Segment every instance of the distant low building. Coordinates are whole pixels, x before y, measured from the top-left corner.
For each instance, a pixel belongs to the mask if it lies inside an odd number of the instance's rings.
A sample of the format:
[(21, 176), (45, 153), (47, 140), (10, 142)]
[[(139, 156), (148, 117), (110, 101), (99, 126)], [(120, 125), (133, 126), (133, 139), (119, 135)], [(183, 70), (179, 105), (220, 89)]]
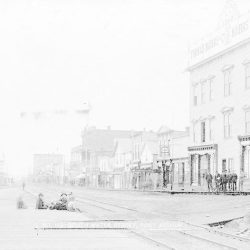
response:
[[(147, 180), (146, 181), (147, 177), (146, 178), (147, 173), (145, 172), (152, 172), (153, 170), (153, 162), (152, 162), (148, 165), (150, 165), (149, 169), (145, 169), (145, 164), (148, 164), (148, 161), (144, 161), (146, 157), (142, 158), (142, 154), (144, 150), (144, 155), (148, 156), (148, 154), (155, 154), (155, 150), (154, 150), (152, 145), (158, 144), (157, 143), (157, 135), (155, 132), (151, 131), (143, 131), (135, 133), (134, 133), (131, 139), (132, 141), (132, 157), (131, 172), (133, 177), (132, 178), (132, 188), (139, 189), (144, 188)], [(142, 163), (144, 164), (142, 167)]]
[(80, 181), (82, 186), (85, 184), (85, 178), (86, 170), (84, 166), (84, 160), (83, 162), (84, 154), (82, 146), (82, 144), (71, 149), (70, 162), (69, 173), (68, 175), (69, 179), (71, 182), (77, 179), (79, 183)]
[(63, 180), (65, 168), (64, 170), (64, 155), (62, 154), (56, 154), (52, 153), (50, 154), (34, 154), (33, 157), (33, 175), (35, 179), (35, 180), (40, 181), (52, 182), (57, 183), (61, 183)]
[(189, 135), (189, 127), (184, 131), (173, 130), (163, 125), (158, 131), (159, 145), (159, 151), (158, 163), (161, 168), (162, 172), (162, 178), (163, 186), (168, 187), (179, 188), (190, 187), (190, 171), (188, 153), (188, 148), (190, 136)]
[(86, 182), (88, 186), (97, 187), (102, 186), (102, 179), (100, 169), (100, 161), (103, 160), (103, 157), (112, 157), (114, 149), (115, 143), (115, 138), (130, 138), (132, 131), (120, 130), (112, 130), (111, 128), (103, 129), (96, 129), (95, 127), (91, 127), (86, 129), (82, 133), (82, 137), (83, 159), (83, 164), (86, 169)]
[(130, 174), (130, 170), (132, 159), (132, 145), (131, 138), (120, 138), (116, 140), (113, 158), (114, 167), (113, 168), (114, 184), (114, 188), (116, 189), (125, 188), (129, 188), (130, 186), (130, 181), (131, 177)]

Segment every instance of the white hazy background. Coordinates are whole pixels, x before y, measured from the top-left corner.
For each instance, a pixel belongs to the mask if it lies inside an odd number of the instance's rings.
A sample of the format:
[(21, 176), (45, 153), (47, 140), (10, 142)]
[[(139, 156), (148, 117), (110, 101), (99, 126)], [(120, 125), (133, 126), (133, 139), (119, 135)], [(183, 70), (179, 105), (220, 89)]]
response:
[[(0, 112), (1, 116), (0, 143), (0, 152), (4, 152), (10, 174), (22, 175), (27, 174), (32, 165), (32, 153), (37, 152), (57, 152), (66, 151), (80, 143), (80, 130), (86, 125), (86, 116), (79, 120), (41, 121), (40, 125), (31, 120), (20, 120), (19, 113), (23, 111), (50, 110), (64, 108), (81, 107), (81, 103), (88, 101), (91, 103), (90, 124), (101, 128), (109, 125), (117, 129), (158, 129), (160, 125), (165, 124), (176, 129), (182, 129), (189, 124), (189, 80), (186, 72), (188, 43), (197, 39), (214, 30), (226, 1), (210, 0), (132, 0), (38, 0), (0, 0)], [(237, 4), (241, 13), (250, 8), (248, 0), (237, 0)]]

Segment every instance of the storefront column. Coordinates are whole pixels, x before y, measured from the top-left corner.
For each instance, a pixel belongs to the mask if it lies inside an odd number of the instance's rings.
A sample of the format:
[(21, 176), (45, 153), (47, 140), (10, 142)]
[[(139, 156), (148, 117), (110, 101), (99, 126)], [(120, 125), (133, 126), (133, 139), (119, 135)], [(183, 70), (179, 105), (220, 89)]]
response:
[(188, 159), (188, 163), (190, 170), (190, 174), (189, 179), (190, 183), (188, 184), (192, 185), (193, 180), (192, 180), (193, 166), (193, 159), (192, 161), (193, 155), (191, 154), (190, 153)]
[(197, 168), (198, 172), (198, 184), (200, 187), (201, 183), (201, 155), (200, 154), (196, 155), (198, 156), (198, 164)]
[(245, 158), (244, 160), (245, 156), (245, 149), (246, 147), (241, 145), (241, 160), (240, 171), (243, 171), (244, 173), (244, 166)]
[(209, 154), (207, 154), (208, 170), (208, 172), (211, 173), (211, 166), (210, 165), (211, 161), (210, 158), (211, 160), (211, 155)]

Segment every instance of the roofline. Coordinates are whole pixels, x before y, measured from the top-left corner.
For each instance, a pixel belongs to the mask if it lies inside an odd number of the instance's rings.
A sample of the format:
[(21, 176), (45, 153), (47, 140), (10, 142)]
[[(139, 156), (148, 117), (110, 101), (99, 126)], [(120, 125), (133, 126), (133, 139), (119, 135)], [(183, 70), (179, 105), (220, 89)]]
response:
[(184, 70), (189, 72), (209, 62), (214, 60), (218, 57), (223, 55), (230, 51), (235, 50), (235, 49), (244, 45), (250, 42), (250, 37), (246, 39), (235, 44), (230, 47), (219, 52), (205, 59), (204, 59), (197, 63), (191, 66), (189, 66)]

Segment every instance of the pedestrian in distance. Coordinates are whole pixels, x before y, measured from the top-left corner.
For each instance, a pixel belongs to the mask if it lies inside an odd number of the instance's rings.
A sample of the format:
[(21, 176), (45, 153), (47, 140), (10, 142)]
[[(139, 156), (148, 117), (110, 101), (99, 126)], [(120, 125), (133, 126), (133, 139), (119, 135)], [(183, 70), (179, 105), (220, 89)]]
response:
[(22, 183), (22, 189), (24, 190), (26, 185), (24, 181)]
[(27, 207), (27, 206), (24, 202), (23, 197), (24, 196), (20, 195), (17, 200), (17, 209), (26, 209)]

